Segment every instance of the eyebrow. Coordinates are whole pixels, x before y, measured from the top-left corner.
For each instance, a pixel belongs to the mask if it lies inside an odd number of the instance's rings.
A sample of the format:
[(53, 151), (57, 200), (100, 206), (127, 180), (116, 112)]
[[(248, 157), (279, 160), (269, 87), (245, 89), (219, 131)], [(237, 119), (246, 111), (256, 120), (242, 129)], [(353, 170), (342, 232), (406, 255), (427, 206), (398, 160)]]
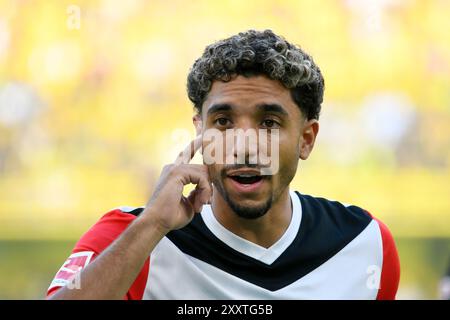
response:
[[(256, 106), (259, 111), (269, 113), (269, 112), (276, 113), (277, 113), (284, 116), (289, 116), (288, 112), (280, 105), (275, 103), (268, 104), (264, 103), (263, 104), (259, 104)], [(224, 103), (220, 104), (215, 104), (210, 107), (207, 112), (207, 116), (209, 116), (215, 113), (223, 111), (231, 111), (233, 108), (230, 104)]]
[(269, 113), (269, 112), (273, 113), (277, 113), (284, 116), (289, 116), (288, 112), (280, 105), (275, 103), (271, 103), (273, 104), (261, 104), (257, 105), (257, 108), (261, 110), (260, 111)]
[(209, 116), (215, 113), (223, 111), (228, 111), (232, 110), (232, 106), (228, 104), (214, 104), (209, 108), (207, 112), (207, 116)]

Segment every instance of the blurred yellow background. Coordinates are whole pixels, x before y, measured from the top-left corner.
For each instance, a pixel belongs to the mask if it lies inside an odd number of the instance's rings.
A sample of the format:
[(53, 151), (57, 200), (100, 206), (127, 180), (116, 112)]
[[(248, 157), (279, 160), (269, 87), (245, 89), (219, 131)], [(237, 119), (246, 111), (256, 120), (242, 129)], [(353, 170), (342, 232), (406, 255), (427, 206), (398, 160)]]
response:
[(173, 160), (175, 156), (194, 135), (192, 123), (193, 108), (186, 96), (186, 75), (207, 44), (247, 29), (270, 29), (310, 52), (324, 73), (326, 87), (319, 135), (315, 150), (309, 160), (301, 163), (291, 187), (304, 193), (360, 205), (389, 225), (398, 245), (403, 270), (398, 298), (439, 299), (439, 283), (450, 261), (450, 0), (436, 0), (202, 1), (181, 1), (107, 0), (103, 1), (27, 0), (0, 0), (0, 299), (41, 299), (54, 274), (66, 258), (75, 242), (99, 217), (110, 209), (122, 205), (140, 206), (145, 204), (163, 165)]

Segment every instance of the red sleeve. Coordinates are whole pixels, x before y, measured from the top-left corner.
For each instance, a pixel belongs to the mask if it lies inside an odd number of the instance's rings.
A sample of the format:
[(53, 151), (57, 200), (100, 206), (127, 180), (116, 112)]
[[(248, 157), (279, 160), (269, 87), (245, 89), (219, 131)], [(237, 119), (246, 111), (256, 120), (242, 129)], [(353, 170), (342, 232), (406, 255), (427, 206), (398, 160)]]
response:
[(381, 232), (383, 249), (383, 260), (380, 284), (380, 287), (377, 296), (377, 300), (395, 300), (400, 278), (400, 263), (398, 254), (396, 246), (392, 235), (386, 225), (377, 219), (375, 219), (378, 223)]
[[(56, 275), (47, 292), (47, 297), (66, 284), (74, 277), (74, 273), (79, 272), (112, 243), (128, 226), (137, 216), (123, 212), (119, 209), (115, 209), (106, 214), (92, 227), (82, 236), (75, 246), (71, 254)], [(124, 298), (124, 299), (137, 300), (142, 299), (147, 280), (149, 269), (149, 258), (146, 259), (144, 266)]]
[(383, 255), (383, 260), (381, 274), (380, 285), (376, 300), (395, 300), (400, 278), (400, 263), (398, 253), (396, 247), (395, 242), (391, 233), (385, 224), (368, 212), (374, 220), (376, 220), (379, 226), (381, 234), (382, 241)]

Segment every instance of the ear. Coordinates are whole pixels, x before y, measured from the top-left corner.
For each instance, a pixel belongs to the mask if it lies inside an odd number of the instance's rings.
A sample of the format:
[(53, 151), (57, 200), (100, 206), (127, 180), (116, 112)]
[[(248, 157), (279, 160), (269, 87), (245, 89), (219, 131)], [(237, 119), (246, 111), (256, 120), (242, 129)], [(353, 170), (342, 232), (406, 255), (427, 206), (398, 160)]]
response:
[(302, 129), (301, 136), (299, 142), (299, 149), (300, 159), (305, 160), (308, 158), (313, 149), (314, 145), (319, 129), (319, 122), (315, 119), (305, 121), (303, 125), (301, 131)]
[(196, 136), (200, 135), (202, 132), (202, 122), (201, 115), (199, 114), (197, 114), (192, 117), (193, 122), (196, 132)]

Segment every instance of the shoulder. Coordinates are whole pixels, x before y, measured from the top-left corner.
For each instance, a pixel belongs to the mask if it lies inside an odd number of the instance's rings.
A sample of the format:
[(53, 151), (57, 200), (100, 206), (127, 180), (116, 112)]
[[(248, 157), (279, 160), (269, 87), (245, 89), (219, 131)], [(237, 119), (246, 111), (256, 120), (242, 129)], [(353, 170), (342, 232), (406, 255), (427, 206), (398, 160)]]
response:
[(377, 299), (394, 299), (398, 288), (400, 275), (400, 262), (397, 250), (393, 236), (387, 225), (367, 210), (355, 205), (345, 204), (338, 201), (297, 193), (301, 201), (302, 207), (302, 227), (304, 233), (309, 234), (308, 238), (316, 239), (309, 242), (319, 243), (323, 243), (323, 239), (327, 239), (326, 243), (341, 243), (341, 248), (359, 237), (369, 241), (359, 241), (359, 243), (372, 243), (377, 242), (380, 249), (380, 254), (382, 262), (380, 280), (380, 287), (378, 292)]
[(76, 246), (76, 251), (83, 251), (88, 250), (98, 253), (102, 251), (124, 231), (128, 226), (144, 209), (144, 207), (134, 207), (124, 206), (109, 210), (81, 237)]
[[(74, 275), (74, 270), (80, 271), (90, 263), (116, 239), (141, 212), (143, 211), (144, 207), (121, 207), (110, 210), (105, 214), (82, 236), (73, 249), (70, 255), (56, 274), (47, 291), (47, 296), (49, 296), (70, 282)], [(147, 259), (143, 267), (132, 286), (127, 293), (125, 299), (142, 299), (149, 267), (149, 259)]]
[(383, 243), (385, 249), (394, 245), (394, 240), (389, 228), (380, 219), (375, 216), (368, 210), (356, 205), (341, 202), (320, 197), (316, 197), (309, 195), (302, 194), (297, 191), (296, 192), (300, 199), (302, 208), (302, 225), (307, 230), (321, 233), (321, 232), (333, 234), (335, 232), (342, 234), (349, 234), (355, 236), (366, 230), (368, 226), (376, 230), (375, 234)]
[(345, 204), (341, 202), (320, 197), (316, 197), (309, 195), (302, 194), (296, 190), (296, 193), (300, 199), (302, 210), (302, 224), (308, 229), (321, 230), (319, 229), (328, 230), (333, 229), (354, 234), (357, 234), (362, 231), (374, 220), (367, 210), (355, 205)]

